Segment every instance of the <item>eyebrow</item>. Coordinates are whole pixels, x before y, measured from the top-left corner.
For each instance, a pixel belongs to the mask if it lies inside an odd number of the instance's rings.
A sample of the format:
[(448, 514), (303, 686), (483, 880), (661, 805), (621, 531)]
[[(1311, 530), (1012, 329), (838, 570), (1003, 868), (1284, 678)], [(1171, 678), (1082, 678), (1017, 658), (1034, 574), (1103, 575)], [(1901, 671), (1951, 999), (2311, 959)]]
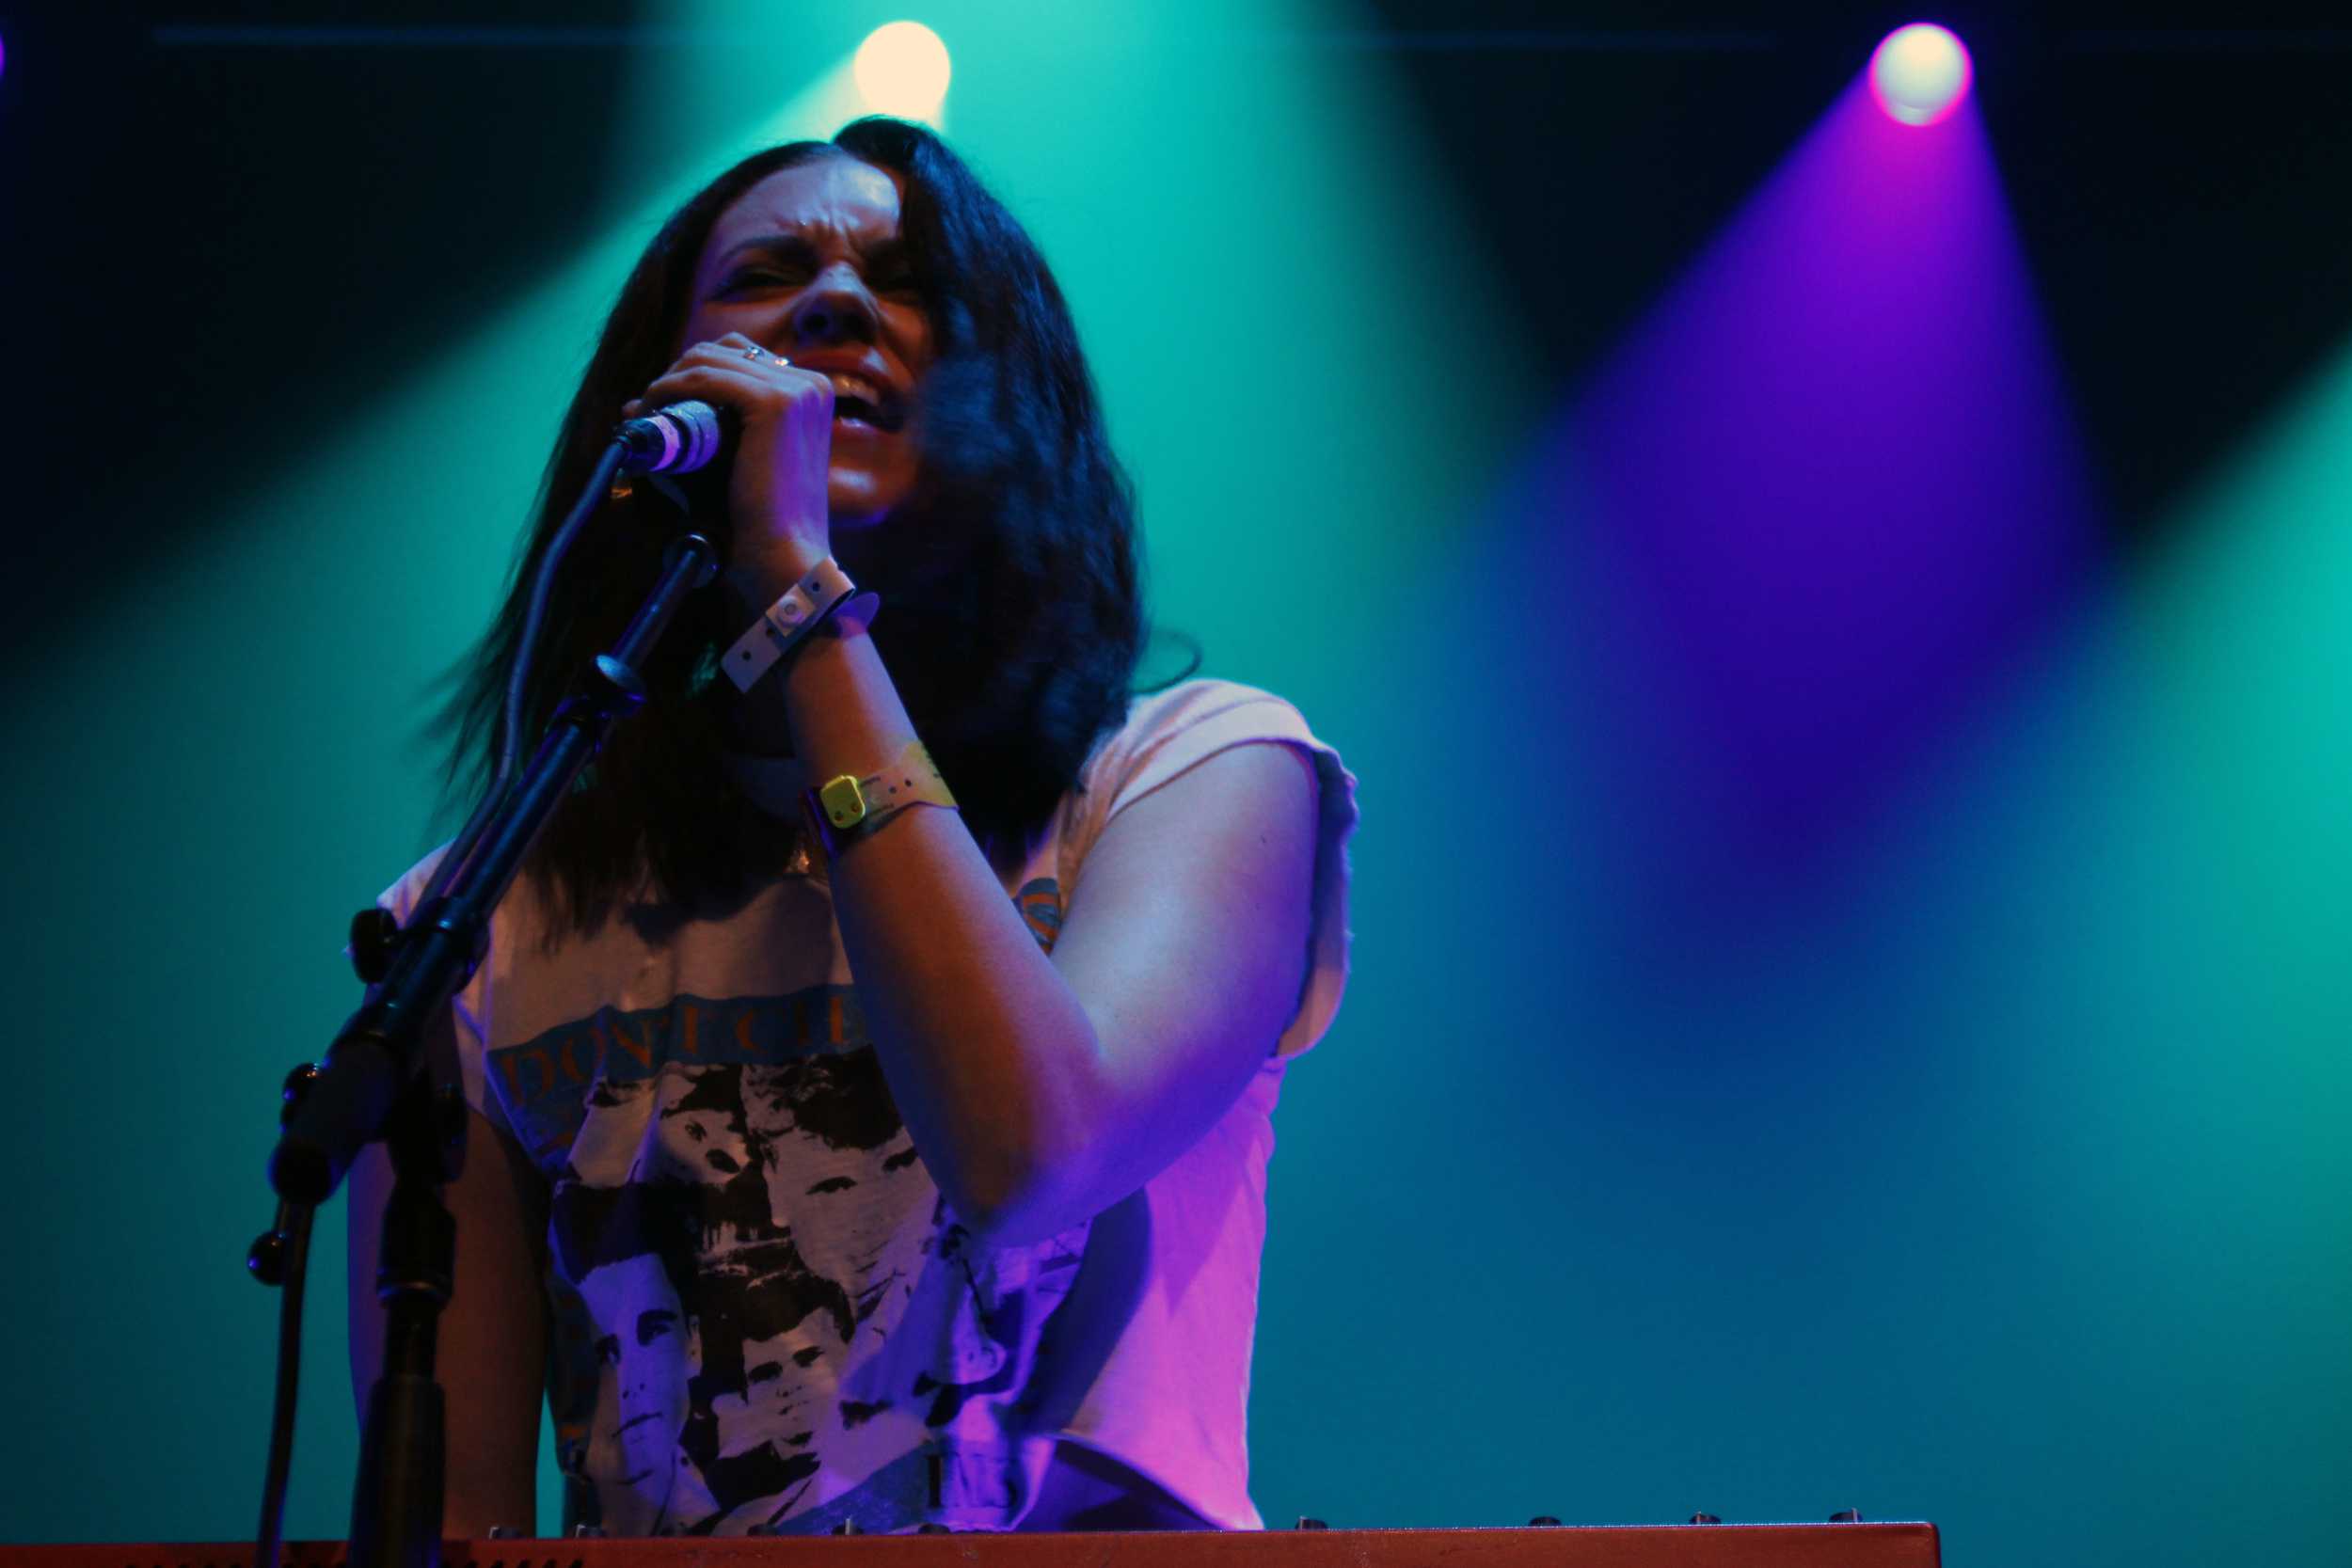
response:
[[(761, 251), (797, 259), (813, 258), (816, 247), (806, 235), (798, 232), (781, 231), (749, 237), (730, 247), (720, 259), (721, 269), (731, 265), (747, 252)], [(878, 271), (887, 266), (902, 264), (909, 261), (909, 248), (903, 239), (894, 236), (878, 240), (869, 246), (850, 240), (850, 248), (857, 253), (868, 270)]]

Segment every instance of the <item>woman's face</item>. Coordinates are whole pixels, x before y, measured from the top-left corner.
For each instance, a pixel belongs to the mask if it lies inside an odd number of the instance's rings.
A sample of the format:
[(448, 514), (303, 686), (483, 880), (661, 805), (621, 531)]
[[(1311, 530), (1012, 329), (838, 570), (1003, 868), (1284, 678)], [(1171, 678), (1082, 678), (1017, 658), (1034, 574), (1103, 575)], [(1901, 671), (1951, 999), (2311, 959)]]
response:
[(834, 382), (836, 398), (828, 485), (831, 520), (835, 530), (877, 523), (910, 494), (918, 473), (916, 433), (909, 421), (914, 391), (932, 358), (931, 328), (900, 237), (900, 180), (890, 172), (845, 156), (824, 155), (771, 174), (743, 194), (717, 219), (695, 269), (692, 298), (678, 350), (734, 330)]

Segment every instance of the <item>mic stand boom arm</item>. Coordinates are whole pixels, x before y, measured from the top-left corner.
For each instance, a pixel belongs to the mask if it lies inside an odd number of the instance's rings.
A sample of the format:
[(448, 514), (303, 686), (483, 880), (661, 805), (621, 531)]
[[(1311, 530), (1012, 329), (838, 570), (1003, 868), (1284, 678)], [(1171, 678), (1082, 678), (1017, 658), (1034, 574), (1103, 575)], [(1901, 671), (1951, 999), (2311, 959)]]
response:
[(592, 678), (559, 708), (533, 755), (481, 831), (476, 850), (445, 882), (446, 889), (373, 956), (360, 941), (354, 958), (373, 983), (366, 999), (340, 1032), (289, 1114), (270, 1164), (270, 1179), (283, 1204), (306, 1212), (331, 1196), (366, 1143), (382, 1139), (389, 1146), (396, 1180), (385, 1217), (377, 1288), (388, 1311), (384, 1370), (371, 1394), (353, 1505), (353, 1568), (430, 1568), (437, 1560), (442, 1519), (443, 1402), (433, 1373), (437, 1315), (450, 1294), (455, 1224), (439, 1201), (438, 1187), (456, 1177), (464, 1155), (465, 1102), (451, 1085), (431, 1083), (422, 1038), (475, 969), (487, 945), (488, 922), (538, 833), (618, 720), (646, 695), (640, 669), (688, 593), (710, 580), (717, 556), (708, 539), (689, 532), (669, 546), (660, 578), (612, 652), (596, 657)]

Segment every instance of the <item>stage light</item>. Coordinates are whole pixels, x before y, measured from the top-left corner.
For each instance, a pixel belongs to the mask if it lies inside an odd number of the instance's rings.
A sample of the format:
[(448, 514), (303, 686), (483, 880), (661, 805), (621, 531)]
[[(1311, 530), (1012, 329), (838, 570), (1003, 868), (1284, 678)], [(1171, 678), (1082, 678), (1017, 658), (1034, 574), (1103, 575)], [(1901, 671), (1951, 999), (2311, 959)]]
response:
[(900, 20), (875, 29), (858, 48), (852, 65), (853, 78), (867, 105), (875, 111), (918, 120), (935, 120), (945, 99), (951, 75), (948, 51), (936, 34), (920, 23)]
[(1931, 125), (1947, 117), (1966, 94), (1972, 80), (1972, 65), (1966, 49), (1952, 32), (1935, 24), (1915, 23), (1898, 29), (1882, 41), (1872, 57), (1869, 71), (1872, 91), (1881, 107), (1895, 119), (1915, 126)]

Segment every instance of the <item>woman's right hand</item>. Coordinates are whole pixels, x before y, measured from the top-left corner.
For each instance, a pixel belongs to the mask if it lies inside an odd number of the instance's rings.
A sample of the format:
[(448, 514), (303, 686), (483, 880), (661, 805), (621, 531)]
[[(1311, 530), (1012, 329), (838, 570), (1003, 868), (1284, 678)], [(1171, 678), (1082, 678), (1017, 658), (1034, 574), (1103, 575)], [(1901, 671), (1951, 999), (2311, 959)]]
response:
[(726, 576), (751, 604), (765, 607), (831, 552), (828, 497), (834, 391), (827, 376), (792, 367), (787, 359), (741, 333), (729, 332), (715, 340), (695, 343), (622, 411), (624, 419), (690, 399), (734, 412), (739, 426), (727, 491), (733, 538)]

